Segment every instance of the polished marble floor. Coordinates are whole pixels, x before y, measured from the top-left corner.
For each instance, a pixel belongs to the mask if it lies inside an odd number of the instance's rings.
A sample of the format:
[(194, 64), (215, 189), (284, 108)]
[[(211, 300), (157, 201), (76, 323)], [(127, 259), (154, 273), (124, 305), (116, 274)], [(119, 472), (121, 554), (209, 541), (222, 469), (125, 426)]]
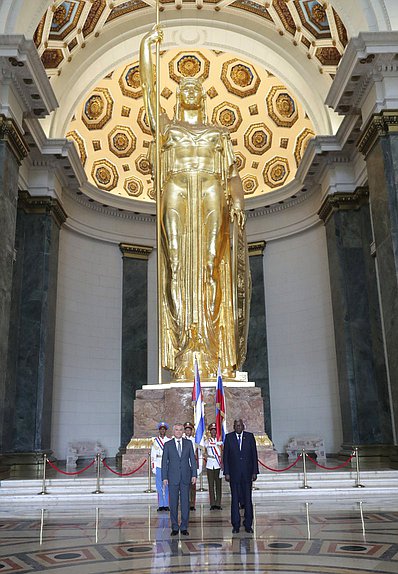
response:
[(17, 507), (0, 511), (0, 572), (63, 574), (100, 574), (122, 573), (163, 574), (205, 573), (328, 574), (398, 573), (398, 500), (385, 500), (372, 503), (355, 500), (348, 502), (298, 502), (272, 504), (261, 500), (255, 504), (255, 531), (253, 536), (243, 532), (232, 536), (229, 520), (229, 498), (225, 495), (223, 511), (210, 511), (207, 504), (199, 504), (196, 511), (191, 514), (190, 537), (171, 538), (168, 513), (156, 513), (156, 499), (152, 504), (138, 503), (109, 507), (81, 507), (63, 506), (40, 509)]

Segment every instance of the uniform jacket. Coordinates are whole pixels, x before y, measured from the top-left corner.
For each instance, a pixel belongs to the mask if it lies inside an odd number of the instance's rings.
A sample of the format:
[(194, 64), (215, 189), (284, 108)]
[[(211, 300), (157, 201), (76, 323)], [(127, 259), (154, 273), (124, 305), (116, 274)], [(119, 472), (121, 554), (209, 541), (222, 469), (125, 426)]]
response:
[(191, 482), (192, 477), (197, 477), (197, 466), (193, 448), (192, 442), (186, 438), (182, 438), (182, 453), (180, 458), (178, 454), (175, 439), (173, 438), (164, 445), (162, 461), (162, 480), (168, 479), (169, 484), (180, 484), (181, 482), (187, 484)]

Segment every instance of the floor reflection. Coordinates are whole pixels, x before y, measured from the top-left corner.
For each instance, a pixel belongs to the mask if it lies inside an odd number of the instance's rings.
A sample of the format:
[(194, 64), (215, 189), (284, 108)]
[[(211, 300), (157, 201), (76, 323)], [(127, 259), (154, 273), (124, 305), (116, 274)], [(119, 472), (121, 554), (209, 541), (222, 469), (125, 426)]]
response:
[(156, 513), (156, 506), (143, 503), (112, 508), (106, 507), (87, 508), (11, 509), (0, 512), (0, 572), (40, 572), (64, 574), (103, 574), (137, 572), (145, 574), (222, 573), (335, 574), (398, 573), (398, 508), (390, 500), (378, 506), (359, 501), (344, 504), (314, 502), (273, 505), (264, 502), (256, 503), (255, 534), (232, 535), (227, 504), (222, 512), (215, 514), (202, 504), (191, 517), (189, 537), (171, 537), (168, 513)]

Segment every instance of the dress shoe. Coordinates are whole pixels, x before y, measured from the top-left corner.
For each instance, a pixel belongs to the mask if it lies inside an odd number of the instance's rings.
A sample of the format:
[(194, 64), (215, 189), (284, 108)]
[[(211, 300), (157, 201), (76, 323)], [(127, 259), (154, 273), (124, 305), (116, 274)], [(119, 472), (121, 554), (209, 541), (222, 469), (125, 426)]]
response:
[(196, 511), (196, 508), (194, 506), (190, 506), (190, 511)]
[(189, 531), (187, 530), (181, 530), (181, 534), (185, 536), (189, 536)]
[(179, 532), (178, 530), (172, 530), (171, 532), (171, 536), (177, 536)]
[(218, 510), (222, 510), (222, 507), (218, 505), (214, 507), (214, 508)]
[(239, 532), (240, 529), (238, 528), (233, 528), (232, 531), (233, 535), (234, 534), (240, 533)]
[(157, 512), (160, 512), (164, 510), (164, 507), (158, 507), (157, 510)]
[(170, 510), (169, 506), (167, 506), (162, 508), (164, 509), (162, 510), (166, 511), (170, 511)]
[(252, 533), (250, 534), (254, 533), (254, 532), (253, 528), (249, 527), (250, 528), (246, 527), (245, 526), (245, 531), (248, 533)]
[(210, 506), (210, 510), (215, 510), (217, 507), (215, 505), (211, 505), (213, 506)]

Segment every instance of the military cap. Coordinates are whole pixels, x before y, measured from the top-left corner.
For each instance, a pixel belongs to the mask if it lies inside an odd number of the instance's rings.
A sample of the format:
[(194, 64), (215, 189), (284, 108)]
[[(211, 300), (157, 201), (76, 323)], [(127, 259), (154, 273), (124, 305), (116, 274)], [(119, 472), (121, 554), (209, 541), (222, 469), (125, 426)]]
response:
[(212, 423), (208, 425), (208, 430), (216, 429), (216, 424), (214, 423)]
[(158, 431), (161, 427), (163, 427), (167, 430), (169, 427), (169, 426), (166, 422), (162, 421), (158, 423), (157, 427)]
[(185, 422), (184, 425), (184, 429), (187, 428), (192, 428), (190, 429), (194, 430), (194, 425), (190, 422)]

